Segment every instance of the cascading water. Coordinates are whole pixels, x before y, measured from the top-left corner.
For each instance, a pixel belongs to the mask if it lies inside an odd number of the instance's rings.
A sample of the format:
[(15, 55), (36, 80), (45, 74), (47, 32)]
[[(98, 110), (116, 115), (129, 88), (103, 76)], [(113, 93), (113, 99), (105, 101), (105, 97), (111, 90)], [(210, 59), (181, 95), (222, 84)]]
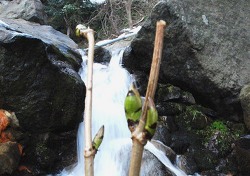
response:
[[(94, 159), (94, 170), (96, 176), (128, 176), (130, 155), (132, 144), (131, 135), (128, 129), (124, 109), (124, 101), (130, 85), (134, 80), (133, 76), (128, 73), (120, 64), (123, 53), (123, 50), (113, 51), (113, 56), (108, 66), (98, 63), (94, 63), (93, 74), (93, 96), (92, 129), (92, 133), (94, 136), (101, 126), (104, 125), (105, 127), (104, 139)], [(84, 121), (79, 125), (78, 136), (78, 162), (72, 169), (66, 170), (68, 169), (63, 170), (60, 176), (80, 176), (84, 175)], [(182, 171), (175, 167), (169, 160), (164, 153), (155, 148), (150, 142), (144, 147), (150, 151), (170, 170), (178, 176), (186, 175)], [(88, 69), (83, 69), (80, 73), (84, 82), (86, 83), (87, 73), (84, 71)], [(86, 55), (83, 58), (83, 68), (86, 68)], [(142, 170), (141, 175), (146, 175)]]

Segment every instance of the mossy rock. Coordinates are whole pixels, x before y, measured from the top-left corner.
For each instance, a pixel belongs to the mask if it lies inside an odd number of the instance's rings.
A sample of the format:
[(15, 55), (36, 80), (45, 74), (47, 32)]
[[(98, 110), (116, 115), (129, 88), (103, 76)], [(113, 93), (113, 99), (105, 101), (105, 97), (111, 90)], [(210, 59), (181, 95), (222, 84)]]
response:
[(203, 139), (203, 145), (218, 156), (223, 157), (230, 153), (233, 149), (232, 148), (232, 143), (235, 141), (243, 134), (244, 130), (241, 125), (234, 125), (234, 128), (230, 128), (229, 124), (233, 125), (232, 124), (232, 123), (220, 120), (215, 120), (217, 121), (214, 121), (206, 128), (202, 130), (197, 131), (198, 135), (199, 133)]
[(157, 100), (157, 102), (176, 102), (186, 104), (188, 105), (195, 104), (195, 100), (192, 94), (188, 92), (182, 90), (178, 87), (174, 86), (170, 84), (159, 84), (157, 91), (157, 96), (156, 94)]
[(210, 124), (211, 120), (208, 116), (207, 116), (194, 105), (190, 106), (187, 106), (185, 111), (181, 114), (177, 116), (176, 120), (177, 124), (189, 131), (194, 130), (199, 130), (203, 129), (208, 125)]
[(185, 105), (179, 103), (171, 102), (164, 102), (157, 104), (156, 107), (159, 115), (178, 115), (182, 113), (185, 109)]

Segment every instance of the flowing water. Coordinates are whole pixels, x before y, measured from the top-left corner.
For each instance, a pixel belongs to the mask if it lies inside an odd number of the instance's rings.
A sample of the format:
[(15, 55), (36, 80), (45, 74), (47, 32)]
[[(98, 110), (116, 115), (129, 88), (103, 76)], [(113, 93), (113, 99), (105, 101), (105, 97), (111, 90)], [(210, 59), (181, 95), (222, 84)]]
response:
[[(134, 81), (134, 77), (130, 74), (121, 65), (121, 59), (123, 54), (123, 50), (112, 51), (113, 57), (108, 65), (98, 63), (94, 63), (93, 74), (93, 85), (92, 128), (92, 135), (93, 137), (103, 124), (105, 127), (104, 139), (94, 159), (95, 173), (96, 176), (128, 176), (130, 155), (132, 143), (130, 137), (131, 135), (128, 129), (124, 109), (124, 100), (130, 85)], [(77, 141), (78, 141), (77, 148), (78, 162), (72, 169), (68, 169), (63, 170), (60, 176), (80, 176), (84, 175), (84, 121), (79, 126)], [(157, 149), (150, 142), (144, 147), (151, 152), (170, 170), (178, 176), (186, 175), (173, 165), (165, 155), (165, 154)], [(80, 73), (82, 79), (85, 83), (87, 78), (86, 67), (86, 55), (83, 58), (83, 69)], [(141, 175), (148, 175), (142, 171)]]

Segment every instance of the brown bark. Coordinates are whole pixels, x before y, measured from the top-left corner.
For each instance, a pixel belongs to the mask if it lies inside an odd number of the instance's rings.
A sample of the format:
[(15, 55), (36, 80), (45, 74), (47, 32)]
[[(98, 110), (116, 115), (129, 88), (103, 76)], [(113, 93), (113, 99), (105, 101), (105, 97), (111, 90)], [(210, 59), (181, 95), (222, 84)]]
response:
[(164, 33), (166, 25), (166, 21), (161, 20), (157, 22), (156, 29), (155, 43), (153, 56), (150, 73), (147, 89), (145, 100), (143, 107), (142, 113), (139, 124), (136, 129), (132, 135), (133, 144), (132, 149), (131, 161), (130, 162), (129, 176), (139, 176), (140, 174), (140, 170), (142, 157), (144, 146), (147, 142), (145, 136), (143, 132), (145, 127), (146, 117), (147, 110), (149, 98), (154, 99), (155, 91), (156, 91), (159, 74), (163, 45)]

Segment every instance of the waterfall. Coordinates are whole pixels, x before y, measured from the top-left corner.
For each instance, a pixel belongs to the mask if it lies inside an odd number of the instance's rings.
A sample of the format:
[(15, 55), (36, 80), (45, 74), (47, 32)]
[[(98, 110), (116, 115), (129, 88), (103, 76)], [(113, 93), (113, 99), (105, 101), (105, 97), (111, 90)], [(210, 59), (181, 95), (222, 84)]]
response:
[[(94, 159), (94, 172), (96, 176), (128, 176), (130, 155), (132, 143), (130, 131), (128, 129), (124, 109), (124, 101), (130, 85), (134, 81), (134, 77), (125, 69), (121, 66), (121, 60), (124, 50), (117, 50), (112, 53), (113, 57), (108, 65), (98, 63), (94, 63), (93, 70), (93, 88), (92, 131), (93, 137), (103, 124), (105, 127), (104, 139)], [(84, 175), (84, 121), (79, 126), (77, 141), (78, 155), (78, 163), (70, 169), (65, 169), (58, 175), (63, 176), (80, 176)], [(165, 154), (157, 149), (150, 142), (144, 147), (150, 151), (170, 170), (178, 176), (186, 175), (173, 165), (165, 155)], [(82, 79), (85, 83), (87, 78), (86, 67), (86, 63), (87, 57), (83, 55), (83, 64), (80, 73)]]

